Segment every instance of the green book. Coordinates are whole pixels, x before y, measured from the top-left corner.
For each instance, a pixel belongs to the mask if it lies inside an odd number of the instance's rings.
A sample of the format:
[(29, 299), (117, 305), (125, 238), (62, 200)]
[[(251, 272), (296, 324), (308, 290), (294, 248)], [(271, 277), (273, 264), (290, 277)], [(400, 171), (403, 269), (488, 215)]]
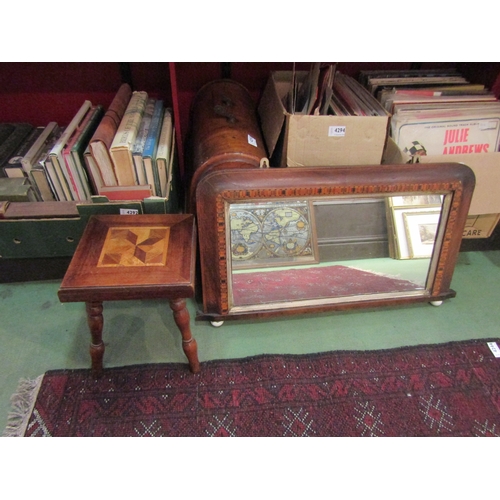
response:
[(0, 201), (21, 202), (28, 202), (37, 201), (35, 193), (33, 189), (26, 178), (0, 178)]

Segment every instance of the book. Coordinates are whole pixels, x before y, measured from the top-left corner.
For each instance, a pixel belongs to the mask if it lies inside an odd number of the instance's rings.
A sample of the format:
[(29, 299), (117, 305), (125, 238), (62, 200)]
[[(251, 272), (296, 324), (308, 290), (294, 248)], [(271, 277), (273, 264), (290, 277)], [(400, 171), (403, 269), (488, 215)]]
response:
[(436, 108), (417, 107), (413, 105), (407, 109), (395, 107), (395, 112), (391, 119), (391, 135), (393, 139), (400, 148), (411, 156), (457, 154), (485, 153), (498, 151), (500, 144), (500, 102), (494, 103), (478, 103), (459, 106), (455, 105), (446, 107)]
[(64, 161), (63, 170), (63, 174), (66, 179), (72, 195), (72, 200), (79, 201), (90, 198), (90, 188), (86, 174), (79, 172), (75, 163), (71, 155), (71, 150), (90, 120), (90, 117), (94, 107), (91, 107), (81, 122), (76, 128), (71, 137), (63, 148), (62, 153)]
[(89, 141), (103, 117), (104, 109), (100, 104), (92, 107), (82, 125), (80, 133), (75, 136), (72, 142), (68, 144), (69, 154), (66, 158), (68, 163), (75, 172), (83, 189), (80, 200), (89, 200), (95, 190), (93, 186), (93, 180), (86, 168), (86, 164), (83, 157), (85, 149), (87, 148)]
[(112, 160), (109, 150), (131, 97), (132, 93), (130, 85), (123, 83), (120, 87), (90, 141), (90, 146), (89, 151), (93, 158), (96, 165), (105, 184), (110, 186), (117, 185), (117, 181)]
[[(39, 201), (56, 201), (55, 192), (46, 171), (45, 163), (51, 150), (63, 132), (62, 128), (58, 126), (56, 122), (50, 122), (47, 126), (44, 134), (48, 133), (46, 138), (36, 156), (32, 156), (29, 161), (30, 165), (30, 169), (28, 175)], [(31, 149), (30, 151), (27, 156), (31, 154)], [(23, 160), (26, 160), (26, 155)]]
[(132, 149), (132, 154), (134, 162), (137, 184), (142, 185), (147, 183), (143, 160), (143, 156), (144, 146), (148, 135), (156, 101), (154, 98), (148, 98), (143, 116), (140, 125), (136, 140)]
[(90, 143), (85, 150), (83, 156), (87, 171), (92, 184), (94, 194), (99, 194), (101, 188), (105, 185), (102, 177), (101, 172), (90, 149)]
[(30, 172), (28, 176), (32, 185), (32, 186), (36, 193), (37, 201), (56, 201), (56, 198), (54, 197), (53, 190), (50, 184), (44, 169), (42, 168), (33, 168)]
[(65, 174), (65, 161), (63, 155), (63, 150), (75, 131), (81, 124), (93, 104), (89, 100), (85, 100), (51, 150), (45, 163), (48, 175), (57, 195), (58, 201), (70, 201), (75, 199), (73, 192), (74, 188), (70, 187), (70, 181)]
[(156, 165), (156, 155), (162, 126), (164, 105), (162, 100), (156, 100), (155, 105), (147, 138), (146, 139), (143, 152), (143, 162), (146, 175), (146, 180), (148, 184), (152, 186), (154, 194), (158, 196), (161, 191), (160, 182)]
[(167, 186), (166, 201), (166, 213), (179, 213), (180, 201), (183, 197), (182, 187), (176, 150), (175, 127), (172, 136), (172, 141), (169, 168), (169, 174)]
[(43, 131), (45, 127), (41, 126), (32, 129), (32, 130), (13, 153), (11, 157), (3, 168), (6, 177), (26, 177), (21, 161)]
[(167, 197), (169, 193), (169, 188), (172, 172), (171, 173), (173, 134), (173, 127), (172, 114), (171, 110), (168, 108), (164, 110), (162, 126), (158, 142), (158, 146), (156, 154), (156, 163), (160, 186), (159, 196)]
[(33, 125), (26, 123), (14, 123), (14, 128), (5, 140), (0, 145), (0, 175), (4, 176), (3, 168), (14, 154), (16, 150), (23, 142), (33, 129)]
[(100, 189), (99, 194), (107, 197), (109, 201), (133, 201), (135, 200), (140, 201), (153, 195), (151, 186), (147, 185), (135, 185), (133, 186), (104, 186)]
[(36, 196), (27, 178), (0, 178), (0, 201), (21, 202), (29, 202), (36, 201)]
[(49, 122), (44, 128), (42, 132), (38, 137), (31, 147), (23, 157), (21, 161), (21, 164), (26, 174), (28, 174), (33, 167), (40, 154), (54, 135), (58, 132), (59, 128), (58, 124), (55, 122)]
[(136, 184), (134, 165), (132, 155), (132, 147), (135, 142), (148, 97), (147, 92), (141, 91), (134, 91), (121, 121), (110, 148), (110, 152), (118, 185), (127, 186)]

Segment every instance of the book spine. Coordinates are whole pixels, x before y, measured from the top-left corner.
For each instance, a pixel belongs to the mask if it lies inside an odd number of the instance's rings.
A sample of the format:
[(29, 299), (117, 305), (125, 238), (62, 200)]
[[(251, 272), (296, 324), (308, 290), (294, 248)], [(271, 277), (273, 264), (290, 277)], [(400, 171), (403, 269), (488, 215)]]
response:
[(154, 113), (152, 117), (149, 132), (144, 147), (143, 159), (146, 170), (147, 179), (149, 184), (153, 186), (156, 195), (160, 195), (161, 191), (160, 182), (156, 165), (156, 154), (163, 121), (163, 101), (159, 100), (155, 103)]
[[(87, 114), (92, 105), (90, 101), (86, 100), (84, 102), (52, 149), (49, 155), (53, 169), (51, 173), (50, 177), (55, 183), (54, 175), (58, 177), (59, 185), (61, 187), (64, 198), (59, 200), (61, 201), (65, 200), (70, 201), (74, 199), (70, 187), (68, 180), (64, 174), (65, 166), (65, 161), (63, 155), (63, 149), (71, 138), (75, 131)], [(58, 196), (61, 194), (58, 190)]]
[(22, 157), (21, 163), (24, 170), (27, 174), (33, 168), (33, 164), (39, 155), (42, 150), (48, 142), (50, 138), (53, 134), (58, 128), (57, 122), (49, 122), (41, 134), (23, 158)]
[(88, 145), (84, 153), (84, 160), (89, 179), (92, 185), (92, 189), (94, 194), (99, 194), (100, 189), (104, 186), (104, 182), (100, 171), (90, 150), (90, 145)]
[(128, 84), (122, 84), (119, 89), (94, 134), (90, 142), (103, 142), (108, 150), (110, 148), (117, 130), (120, 124), (132, 94), (132, 90)]
[(58, 176), (56, 170), (53, 160), (57, 160), (57, 157), (52, 157), (48, 156), (44, 163), (45, 170), (53, 191), (56, 195), (57, 201), (67, 201), (66, 193), (62, 186)]
[(15, 125), (15, 130), (9, 135), (5, 141), (0, 144), (0, 166), (4, 166), (8, 161), (16, 150), (26, 137), (30, 133), (34, 127), (27, 123), (20, 123)]
[(168, 192), (167, 186), (169, 182), (169, 168), (171, 156), (170, 152), (172, 144), (173, 128), (171, 111), (167, 108), (164, 112), (162, 125), (160, 135), (158, 142), (158, 147), (156, 156), (156, 160), (161, 192), (160, 196), (165, 197), (167, 196)]
[(142, 117), (138, 133), (133, 148), (133, 155), (136, 178), (138, 184), (141, 185), (146, 184), (146, 175), (142, 158), (145, 144), (149, 131), (155, 107), (156, 99), (152, 98), (148, 98), (143, 117)]
[(22, 169), (21, 162), (24, 157), (38, 138), (42, 133), (45, 127), (36, 127), (30, 132), (18, 147), (11, 158), (7, 161), (9, 166), (18, 166)]
[(110, 150), (111, 157), (113, 162), (117, 179), (119, 185), (134, 185), (136, 182), (132, 154), (132, 147), (135, 141), (146, 104), (148, 96), (146, 92), (135, 91), (132, 96), (124, 114), (112, 143)]
[(86, 149), (92, 136), (100, 122), (103, 116), (104, 110), (102, 106), (98, 105), (93, 108), (89, 113), (88, 119), (82, 126), (82, 131), (71, 148), (70, 153), (70, 160), (75, 171), (78, 177), (83, 190), (81, 199), (90, 199), (92, 192), (91, 186), (89, 180), (90, 176), (86, 168), (86, 164), (83, 156)]

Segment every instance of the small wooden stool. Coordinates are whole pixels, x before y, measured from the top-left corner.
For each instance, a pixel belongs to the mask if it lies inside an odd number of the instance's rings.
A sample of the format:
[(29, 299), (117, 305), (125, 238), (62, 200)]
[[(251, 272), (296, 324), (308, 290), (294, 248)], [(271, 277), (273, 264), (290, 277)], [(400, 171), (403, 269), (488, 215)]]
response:
[(104, 344), (102, 340), (103, 320), (103, 301), (152, 299), (159, 298), (168, 299), (177, 325), (181, 333), (183, 349), (189, 361), (190, 370), (195, 373), (200, 371), (196, 341), (190, 331), (190, 318), (185, 299), (194, 296), (196, 248), (196, 229), (193, 215), (185, 214), (163, 215), (107, 215), (91, 216), (62, 282), (58, 294), (60, 302), (85, 302), (91, 337), (90, 351), (93, 376), (98, 377), (102, 375), (103, 367)]

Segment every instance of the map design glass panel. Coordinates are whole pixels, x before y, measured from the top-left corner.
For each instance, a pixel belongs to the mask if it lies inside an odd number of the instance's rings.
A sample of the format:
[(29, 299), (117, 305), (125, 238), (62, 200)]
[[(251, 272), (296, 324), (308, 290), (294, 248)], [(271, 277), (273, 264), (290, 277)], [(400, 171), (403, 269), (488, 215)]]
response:
[(316, 240), (312, 206), (309, 201), (299, 200), (288, 200), (284, 202), (276, 202), (234, 203), (229, 206), (230, 234), (230, 249), (233, 268), (240, 268), (291, 265), (317, 262), (317, 244)]

